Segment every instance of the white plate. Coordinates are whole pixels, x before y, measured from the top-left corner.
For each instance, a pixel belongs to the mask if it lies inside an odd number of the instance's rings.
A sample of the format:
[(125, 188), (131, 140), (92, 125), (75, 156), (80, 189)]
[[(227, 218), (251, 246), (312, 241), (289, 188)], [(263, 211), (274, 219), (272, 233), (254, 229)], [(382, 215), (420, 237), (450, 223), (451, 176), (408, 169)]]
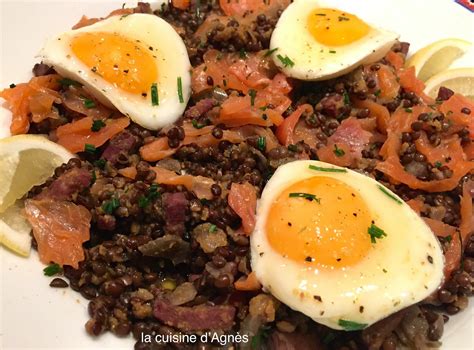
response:
[[(34, 252), (28, 260), (18, 257), (0, 247), (0, 349), (10, 350), (17, 349), (132, 349), (134, 341), (130, 337), (122, 340), (107, 333), (96, 340), (88, 336), (83, 328), (87, 318), (87, 301), (70, 289), (55, 289), (48, 286), (50, 279), (42, 275), (42, 266)], [(44, 1), (0, 0), (0, 87), (27, 80), (31, 74), (31, 68), (36, 61), (34, 57), (47, 37), (68, 29), (84, 14), (90, 17), (105, 15), (109, 11), (122, 5), (122, 0), (68, 1)], [(464, 38), (471, 41), (474, 37), (474, 15), (452, 0), (435, 0), (425, 1), (403, 0), (366, 0), (362, 1), (334, 0), (335, 4), (342, 4), (372, 24), (392, 30), (401, 34), (401, 40), (411, 42), (413, 51), (437, 39), (452, 37)], [(468, 310), (452, 318), (447, 325), (443, 339), (444, 349), (474, 349), (474, 301), (472, 299)], [(8, 113), (0, 110), (0, 138), (8, 133)], [(474, 52), (470, 52), (455, 66), (473, 66)]]

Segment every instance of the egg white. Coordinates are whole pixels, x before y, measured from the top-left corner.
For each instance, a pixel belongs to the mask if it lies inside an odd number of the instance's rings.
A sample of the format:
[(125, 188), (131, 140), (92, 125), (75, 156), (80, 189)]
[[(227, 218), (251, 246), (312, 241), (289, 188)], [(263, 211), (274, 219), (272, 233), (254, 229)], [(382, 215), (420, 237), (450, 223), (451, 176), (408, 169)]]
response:
[[(398, 34), (370, 25), (372, 29), (366, 36), (348, 45), (335, 47), (322, 44), (316, 41), (309, 31), (307, 23), (307, 17), (316, 8), (334, 8), (330, 1), (320, 0), (300, 0), (292, 3), (284, 10), (271, 37), (270, 49), (276, 51), (272, 56), (275, 63), (286, 75), (302, 80), (325, 80), (334, 78), (345, 74), (362, 64), (372, 63), (384, 57), (399, 37)], [(285, 65), (277, 56), (290, 58), (294, 65)], [(338, 9), (345, 10), (339, 6)]]
[[(381, 191), (377, 182), (373, 179), (348, 169), (346, 173), (323, 172), (309, 169), (309, 165), (327, 168), (340, 168), (326, 163), (315, 161), (296, 161), (279, 167), (266, 186), (258, 204), (256, 227), (251, 236), (251, 261), (252, 269), (265, 289), (291, 308), (305, 314), (318, 322), (334, 329), (344, 329), (338, 323), (340, 319), (370, 325), (399, 310), (421, 301), (435, 291), (443, 280), (444, 257), (438, 240), (421, 218), (405, 203), (400, 204)], [(324, 176), (337, 179), (352, 187), (366, 203), (375, 223), (386, 232), (387, 236), (377, 240), (366, 257), (356, 264), (345, 268), (321, 269), (292, 261), (273, 250), (267, 239), (265, 228), (269, 211), (273, 203), (284, 189), (295, 183), (316, 176)], [(432, 264), (428, 260), (428, 255), (432, 257)], [(316, 300), (313, 296), (319, 296), (321, 301)], [(393, 196), (398, 197), (387, 189)]]
[[(191, 93), (191, 67), (186, 48), (181, 38), (171, 25), (162, 19), (154, 15), (144, 14), (133, 14), (122, 16), (114, 16), (86, 27), (66, 32), (47, 41), (39, 54), (43, 62), (53, 67), (61, 75), (78, 81), (97, 98), (106, 105), (113, 106), (137, 123), (146, 128), (156, 130), (172, 123), (182, 116)], [(153, 47), (152, 51), (158, 71), (158, 78), (156, 82), (158, 87), (159, 105), (153, 106), (150, 99), (150, 91), (146, 98), (138, 94), (130, 93), (119, 88), (108, 82), (93, 72), (75, 56), (70, 46), (71, 40), (75, 35), (86, 32), (105, 32), (116, 33), (134, 41), (139, 41), (144, 48)], [(183, 102), (179, 101), (177, 80), (180, 76), (182, 82)]]

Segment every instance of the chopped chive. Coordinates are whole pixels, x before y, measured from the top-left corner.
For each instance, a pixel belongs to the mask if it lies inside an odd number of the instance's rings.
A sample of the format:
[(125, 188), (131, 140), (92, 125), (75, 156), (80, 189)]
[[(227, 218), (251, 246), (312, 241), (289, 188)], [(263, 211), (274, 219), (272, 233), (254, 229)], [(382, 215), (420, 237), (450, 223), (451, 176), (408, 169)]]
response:
[(116, 198), (112, 198), (112, 199), (103, 203), (102, 207), (103, 211), (107, 214), (112, 214), (116, 208), (117, 209), (120, 205), (120, 203), (118, 199)]
[(256, 94), (257, 96), (257, 91), (253, 89), (250, 89), (248, 92), (248, 93), (251, 98), (251, 106), (254, 106), (255, 102)]
[(83, 85), (74, 80), (67, 78), (63, 78), (58, 81), (59, 82), (61, 86), (66, 87), (73, 86), (77, 86), (79, 87)]
[(16, 87), (16, 84), (13, 83), (9, 85), (9, 89), (10, 88), (12, 89)]
[(452, 236), (447, 236), (446, 238), (445, 236), (445, 241), (449, 243), (451, 243), (452, 239)]
[(91, 154), (95, 154), (95, 153), (97, 150), (95, 146), (91, 144), (85, 144), (84, 151)]
[(212, 233), (216, 232), (217, 230), (217, 226), (215, 224), (211, 224), (209, 228), (209, 232)]
[(317, 166), (309, 165), (309, 169), (318, 171), (327, 172), (344, 173), (348, 172), (347, 171), (346, 169), (338, 168), (326, 168)]
[(105, 169), (104, 168), (106, 164), (106, 160), (102, 158), (97, 160), (92, 164), (97, 167), (101, 169)]
[(440, 168), (442, 166), (442, 162), (438, 161), (437, 160), (434, 164), (434, 165), (436, 168)]
[(326, 14), (320, 13), (316, 13), (316, 16), (326, 16)]
[(333, 50), (329, 50), (329, 53), (334, 54), (338, 51)]
[(157, 106), (159, 105), (159, 101), (158, 90), (157, 83), (152, 83), (151, 88), (151, 98), (152, 106)]
[(177, 78), (177, 83), (178, 93), (179, 101), (180, 103), (184, 103), (183, 91), (182, 84), (182, 78), (180, 77)]
[(93, 100), (89, 99), (84, 99), (83, 104), (84, 102), (84, 106), (88, 109), (95, 108), (96, 106), (95, 102)]
[(339, 15), (338, 20), (339, 22), (344, 21), (349, 21), (350, 19), (348, 17), (340, 16)]
[(248, 55), (244, 48), (241, 48), (239, 52), (239, 57), (242, 59), (248, 58)]
[(140, 208), (144, 208), (148, 206), (149, 202), (149, 199), (147, 197), (143, 196), (141, 196), (138, 201), (138, 204)]
[(413, 112), (412, 108), (405, 108), (405, 111), (408, 113), (412, 113)]
[(91, 175), (91, 179), (90, 186), (91, 186), (96, 182), (97, 178), (96, 174), (94, 170), (92, 170)]
[(334, 154), (338, 157), (343, 157), (345, 155), (345, 151), (344, 150), (337, 147), (337, 144), (334, 144), (334, 151), (333, 149)]
[(105, 122), (101, 120), (94, 120), (90, 131), (97, 132), (102, 128), (106, 126)]
[(296, 64), (287, 56), (284, 57), (280, 54), (278, 54), (277, 57), (281, 62), (284, 66), (285, 67), (292, 67)]
[(257, 148), (262, 151), (265, 151), (266, 147), (266, 137), (262, 136), (259, 136), (257, 140)]
[(374, 94), (377, 98), (381, 93), (381, 90), (379, 89), (375, 91)]
[(380, 228), (379, 227), (372, 223), (370, 227), (368, 229), (368, 234), (369, 234), (371, 239), (371, 243), (376, 243), (376, 239), (382, 239), (382, 238), (387, 236), (387, 234)]
[(274, 48), (274, 49), (269, 50), (268, 49), (264, 55), (264, 57), (266, 57), (270, 56), (275, 52), (279, 49), (278, 48)]
[(193, 119), (192, 122), (193, 127), (197, 129), (201, 129), (205, 127), (207, 125), (205, 124), (201, 124), (196, 121), (198, 120)]
[(341, 319), (339, 319), (338, 324), (340, 326), (346, 331), (356, 331), (361, 330), (367, 327), (369, 325)]
[(346, 92), (343, 93), (344, 103), (346, 105), (350, 105), (350, 98), (348, 93)]
[(53, 276), (61, 272), (62, 272), (62, 267), (56, 263), (53, 263), (44, 268), (43, 271), (45, 276)]
[(320, 200), (316, 195), (307, 193), (290, 193), (289, 196), (291, 198), (302, 198), (306, 199), (310, 201), (314, 201), (313, 200), (319, 203), (320, 203)]
[(377, 185), (377, 186), (382, 192), (395, 201), (400, 204), (403, 204), (403, 201), (402, 201), (398, 198), (390, 193), (386, 188), (380, 185)]

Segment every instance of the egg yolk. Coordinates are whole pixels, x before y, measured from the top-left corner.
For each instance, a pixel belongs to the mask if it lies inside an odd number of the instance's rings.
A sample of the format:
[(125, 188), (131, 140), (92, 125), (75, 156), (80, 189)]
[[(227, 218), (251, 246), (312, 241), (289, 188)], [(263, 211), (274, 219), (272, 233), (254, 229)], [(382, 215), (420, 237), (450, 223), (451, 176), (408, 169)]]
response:
[(135, 94), (143, 94), (148, 93), (152, 84), (157, 81), (158, 73), (156, 65), (156, 59), (153, 57), (152, 48), (145, 47), (137, 40), (131, 40), (115, 33), (103, 32), (95, 32), (91, 33), (82, 33), (75, 36), (71, 42), (71, 48), (75, 56), (94, 72), (110, 83), (123, 90)]
[(370, 26), (356, 16), (336, 9), (320, 8), (311, 12), (307, 19), (307, 23), (309, 31), (316, 41), (327, 46), (340, 46), (347, 45), (356, 41), (367, 35), (370, 30)]
[(371, 216), (366, 204), (357, 191), (341, 181), (334, 178), (322, 176), (317, 176), (300, 181), (285, 189), (272, 204), (266, 222), (266, 230), (267, 238), (273, 249), (282, 255), (298, 263), (315, 265), (328, 268), (336, 268), (354, 265), (366, 256), (371, 248), (370, 237), (367, 230), (371, 224)]

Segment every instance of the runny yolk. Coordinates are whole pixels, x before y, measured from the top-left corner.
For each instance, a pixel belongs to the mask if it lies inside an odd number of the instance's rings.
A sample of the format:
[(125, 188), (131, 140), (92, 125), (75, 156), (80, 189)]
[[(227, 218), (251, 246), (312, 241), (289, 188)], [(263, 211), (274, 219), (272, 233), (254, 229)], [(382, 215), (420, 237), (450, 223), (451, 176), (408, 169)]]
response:
[[(334, 178), (322, 176), (317, 176), (300, 181), (285, 189), (272, 204), (266, 223), (266, 232), (270, 245), (280, 254), (298, 263), (313, 265), (320, 267), (335, 268), (350, 266), (356, 264), (366, 256), (371, 246), (368, 229), (371, 224), (371, 217), (366, 204), (359, 194), (348, 185)], [(291, 197), (304, 194), (315, 195), (316, 199), (310, 200), (303, 197)]]
[(356, 41), (367, 35), (370, 30), (370, 26), (356, 16), (352, 14), (335, 9), (325, 8), (320, 8), (312, 11), (307, 18), (307, 25), (310, 32), (314, 39), (320, 43), (329, 46), (340, 46), (347, 45)]
[(94, 72), (110, 83), (125, 91), (136, 94), (141, 94), (148, 93), (152, 84), (157, 81), (158, 73), (156, 65), (156, 60), (153, 56), (151, 49), (144, 47), (138, 40), (131, 40), (115, 33), (103, 32), (94, 32), (92, 33), (82, 33), (75, 36), (71, 41), (71, 48), (76, 57), (80, 60)]

